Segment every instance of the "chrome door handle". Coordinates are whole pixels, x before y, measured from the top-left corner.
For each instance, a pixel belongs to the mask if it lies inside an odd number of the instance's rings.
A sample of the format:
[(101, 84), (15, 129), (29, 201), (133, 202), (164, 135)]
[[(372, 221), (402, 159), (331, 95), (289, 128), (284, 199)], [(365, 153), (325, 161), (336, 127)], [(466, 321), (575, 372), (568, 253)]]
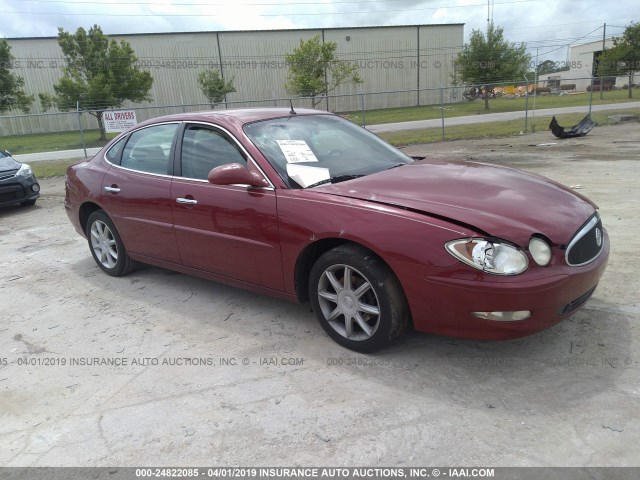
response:
[(180, 197), (176, 198), (177, 203), (181, 204), (190, 205), (195, 205), (198, 203), (197, 200), (193, 199), (183, 198)]
[(120, 192), (120, 188), (116, 187), (111, 187), (105, 186), (104, 189), (105, 191), (113, 193), (117, 193)]

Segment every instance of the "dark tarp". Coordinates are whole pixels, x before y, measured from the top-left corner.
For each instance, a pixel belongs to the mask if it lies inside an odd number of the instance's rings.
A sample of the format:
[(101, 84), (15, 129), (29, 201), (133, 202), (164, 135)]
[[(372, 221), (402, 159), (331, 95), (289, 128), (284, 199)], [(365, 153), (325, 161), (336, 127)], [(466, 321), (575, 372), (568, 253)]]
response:
[(591, 120), (589, 113), (576, 125), (567, 130), (563, 127), (559, 125), (554, 115), (549, 127), (554, 135), (558, 138), (570, 138), (574, 137), (583, 136), (587, 134), (596, 124)]

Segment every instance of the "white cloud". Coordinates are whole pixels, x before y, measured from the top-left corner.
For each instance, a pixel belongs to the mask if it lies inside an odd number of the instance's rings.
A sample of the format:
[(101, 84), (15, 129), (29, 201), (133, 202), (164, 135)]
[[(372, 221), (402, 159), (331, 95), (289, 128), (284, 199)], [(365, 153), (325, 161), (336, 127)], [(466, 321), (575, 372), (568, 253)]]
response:
[[(57, 26), (73, 32), (80, 26), (87, 28), (97, 22), (107, 34), (224, 30), (248, 30), (298, 28), (323, 28), (353, 26), (392, 25), (428, 23), (465, 23), (465, 34), (467, 38), (473, 29), (486, 29), (487, 3), (482, 0), (359, 0), (143, 0), (136, 2), (125, 0), (0, 0), (0, 9), (4, 14), (4, 21), (0, 27), (0, 35), (8, 37), (57, 36)], [(590, 41), (602, 34), (602, 29), (587, 35), (605, 22), (609, 23), (608, 33), (620, 35), (623, 26), (637, 19), (637, 0), (618, 0), (614, 9), (604, 9), (601, 0), (572, 0), (560, 2), (553, 0), (493, 0), (493, 19), (496, 24), (504, 27), (507, 39), (516, 43), (527, 42), (530, 51), (550, 52), (549, 56), (564, 57), (567, 44)]]

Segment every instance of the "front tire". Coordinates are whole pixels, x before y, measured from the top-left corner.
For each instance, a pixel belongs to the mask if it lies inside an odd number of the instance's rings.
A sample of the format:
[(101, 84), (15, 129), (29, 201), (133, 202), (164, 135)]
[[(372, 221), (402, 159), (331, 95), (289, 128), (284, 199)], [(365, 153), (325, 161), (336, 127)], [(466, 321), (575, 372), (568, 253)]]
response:
[(313, 308), (323, 329), (339, 344), (352, 350), (365, 353), (372, 352), (379, 349), (401, 334), (409, 323), (409, 316), (406, 298), (398, 280), (388, 266), (378, 257), (371, 252), (357, 245), (342, 245), (324, 253), (311, 268), (309, 287), (309, 296)]
[(87, 222), (86, 234), (91, 252), (94, 259), (98, 266), (107, 274), (118, 277), (126, 275), (136, 268), (137, 262), (133, 260), (129, 257), (119, 234), (115, 226), (109, 217), (101, 210), (97, 210), (90, 215)]

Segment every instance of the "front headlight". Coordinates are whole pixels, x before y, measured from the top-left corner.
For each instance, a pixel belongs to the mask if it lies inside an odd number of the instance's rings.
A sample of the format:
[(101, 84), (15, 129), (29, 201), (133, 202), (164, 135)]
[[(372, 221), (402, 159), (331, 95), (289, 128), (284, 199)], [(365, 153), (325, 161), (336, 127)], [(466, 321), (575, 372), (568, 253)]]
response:
[(16, 176), (27, 177), (32, 176), (33, 173), (31, 168), (30, 165), (26, 164), (23, 163), (20, 168), (16, 174)]
[(456, 258), (466, 264), (488, 273), (499, 275), (516, 275), (526, 271), (528, 264), (527, 256), (520, 250), (516, 247), (506, 242), (496, 239), (474, 238), (468, 238), (451, 241), (446, 244), (446, 250)]

